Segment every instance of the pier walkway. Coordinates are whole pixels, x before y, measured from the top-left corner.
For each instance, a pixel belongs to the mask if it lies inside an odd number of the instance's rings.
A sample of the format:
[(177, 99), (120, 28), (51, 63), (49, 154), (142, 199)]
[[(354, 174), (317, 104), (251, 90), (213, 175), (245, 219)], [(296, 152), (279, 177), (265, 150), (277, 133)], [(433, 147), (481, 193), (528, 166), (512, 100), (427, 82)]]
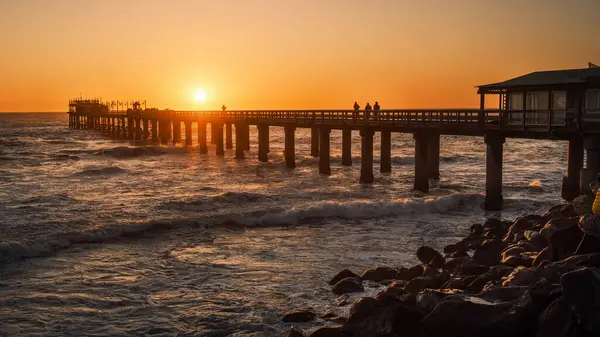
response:
[[(269, 151), (269, 127), (283, 127), (285, 134), (285, 161), (288, 168), (295, 168), (295, 128), (311, 128), (311, 155), (319, 158), (319, 173), (330, 174), (330, 133), (332, 129), (342, 130), (342, 165), (352, 165), (351, 134), (353, 130), (359, 131), (361, 136), (361, 165), (360, 182), (373, 183), (373, 141), (375, 132), (381, 132), (380, 172), (391, 172), (391, 132), (413, 133), (415, 141), (415, 189), (427, 193), (429, 189), (429, 179), (439, 179), (440, 135), (484, 136), (486, 145), (486, 198), (485, 207), (490, 210), (500, 210), (503, 204), (502, 189), (502, 175), (503, 145), (507, 137), (558, 140), (569, 140), (569, 154), (566, 177), (563, 182), (563, 198), (571, 199), (578, 195), (587, 185), (584, 177), (595, 177), (600, 166), (600, 114), (592, 113), (588, 114), (573, 110), (530, 110), (524, 111), (473, 109), (415, 110), (382, 110), (366, 115), (365, 111), (347, 110), (242, 110), (220, 111), (180, 111), (149, 109), (141, 109), (137, 103), (125, 111), (110, 110), (109, 105), (97, 100), (70, 100), (69, 127), (77, 129), (94, 129), (123, 139), (138, 140), (147, 139), (160, 144), (181, 143), (185, 138), (185, 145), (192, 145), (192, 124), (197, 122), (199, 152), (208, 153), (207, 123), (211, 131), (210, 142), (215, 145), (215, 155), (223, 156), (226, 148), (233, 149), (233, 133), (235, 129), (235, 158), (245, 159), (245, 151), (250, 149), (249, 126), (256, 126), (258, 130), (258, 160), (265, 162)], [(584, 168), (584, 151), (587, 155)]]

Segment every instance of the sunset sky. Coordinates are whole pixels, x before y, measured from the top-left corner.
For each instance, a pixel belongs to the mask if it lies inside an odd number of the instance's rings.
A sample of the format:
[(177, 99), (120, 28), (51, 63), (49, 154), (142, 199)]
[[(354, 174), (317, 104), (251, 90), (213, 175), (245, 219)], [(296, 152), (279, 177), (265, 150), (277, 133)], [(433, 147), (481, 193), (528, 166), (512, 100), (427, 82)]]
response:
[[(600, 0), (512, 0), (498, 1), (476, 0), (303, 0), (0, 0), (0, 111), (66, 111), (68, 98), (83, 95), (122, 100), (146, 99), (149, 106), (177, 109), (213, 109), (225, 104), (231, 109), (244, 108), (260, 109), (351, 108), (356, 99), (361, 105), (378, 100), (383, 108), (477, 107), (479, 102), (474, 86), (503, 80), (537, 70), (586, 67), (588, 61), (600, 63)], [(206, 91), (207, 101), (201, 104), (193, 101), (196, 90)]]

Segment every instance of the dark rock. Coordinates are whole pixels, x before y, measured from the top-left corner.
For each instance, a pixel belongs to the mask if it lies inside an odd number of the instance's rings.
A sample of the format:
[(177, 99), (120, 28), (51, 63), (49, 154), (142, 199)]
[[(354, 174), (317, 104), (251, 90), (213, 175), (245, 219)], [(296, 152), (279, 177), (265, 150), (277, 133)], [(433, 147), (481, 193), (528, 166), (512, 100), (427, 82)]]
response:
[(376, 298), (378, 299), (382, 299), (386, 297), (399, 298), (403, 295), (405, 294), (404, 287), (406, 286), (407, 282), (408, 281), (396, 281), (391, 284), (385, 289), (379, 293), (377, 294)]
[(563, 218), (568, 218), (572, 217), (577, 216), (576, 210), (575, 209), (572, 204), (567, 204), (563, 205), (558, 205), (551, 208), (550, 209), (543, 217), (549, 217), (550, 219)]
[(347, 269), (344, 269), (334, 276), (329, 282), (330, 285), (334, 285), (344, 278), (351, 277), (360, 278), (360, 277), (351, 271)]
[(574, 337), (578, 321), (574, 314), (570, 303), (562, 297), (560, 297), (552, 302), (541, 314), (538, 321), (538, 326), (537, 337)]
[(510, 227), (508, 231), (508, 232), (503, 239), (503, 241), (508, 242), (515, 242), (518, 234), (522, 233), (526, 230), (529, 230), (533, 228), (534, 224), (534, 223), (529, 220), (525, 218), (521, 217), (516, 220)]
[(419, 277), (413, 279), (406, 285), (404, 290), (408, 293), (415, 295), (424, 289), (428, 288), (432, 289), (436, 289), (440, 287), (443, 281), (438, 280), (428, 277), (423, 276)]
[(444, 247), (443, 251), (446, 255), (447, 254), (462, 250), (466, 250), (466, 248), (463, 244), (459, 243), (455, 244), (451, 244)]
[(575, 255), (563, 260), (547, 264), (542, 264), (536, 267), (532, 267), (528, 268), (524, 267), (516, 267), (513, 271), (503, 282), (503, 286), (524, 286), (532, 284), (539, 279), (544, 278), (552, 283), (560, 283), (562, 275), (575, 270), (585, 267), (591, 267), (600, 268), (600, 254), (587, 254), (585, 255)]
[(491, 267), (489, 272), (493, 275), (496, 280), (500, 280), (501, 278), (506, 276), (510, 274), (510, 273), (515, 269), (509, 266), (497, 265), (498, 266), (493, 266)]
[(306, 322), (314, 320), (316, 318), (316, 314), (310, 310), (305, 309), (301, 309), (303, 310), (300, 310), (289, 312), (284, 315), (282, 319), (283, 322)]
[(479, 236), (483, 235), (484, 231), (484, 226), (480, 224), (475, 224), (470, 227), (470, 232), (471, 236)]
[(398, 270), (398, 279), (400, 280), (404, 280), (409, 281), (412, 279), (423, 275), (424, 269), (425, 268), (421, 265), (417, 265), (407, 269), (405, 268)]
[(434, 289), (425, 289), (417, 294), (416, 299), (416, 305), (427, 312), (430, 312), (436, 306), (439, 301), (448, 296), (463, 293), (463, 291), (459, 289), (444, 289), (440, 290)]
[[(563, 274), (561, 280), (563, 291), (563, 296), (575, 309), (581, 321), (582, 326), (589, 331), (589, 327), (593, 321), (595, 312), (600, 312), (600, 269), (592, 267), (590, 268), (586, 267)], [(600, 331), (594, 331), (594, 333), (600, 333)]]
[(580, 196), (575, 198), (571, 203), (577, 216), (580, 216), (592, 213), (592, 207), (594, 200), (595, 199), (591, 196), (587, 195), (582, 195)]
[(523, 217), (533, 222), (534, 223), (538, 223), (542, 218), (542, 216), (537, 214), (530, 214)]
[(341, 280), (333, 286), (332, 290), (335, 294), (340, 295), (347, 293), (357, 292), (364, 291), (364, 287), (363, 287), (360, 279), (353, 277), (348, 277)]
[(479, 275), (485, 273), (489, 271), (490, 267), (477, 264), (478, 263), (470, 262), (466, 262), (457, 266), (454, 270), (454, 274), (460, 276), (464, 276)]
[(416, 254), (418, 259), (425, 265), (429, 265), (435, 268), (442, 268), (444, 264), (444, 259), (442, 255), (434, 249), (430, 247), (426, 246), (422, 246), (417, 250)]
[(353, 337), (391, 336), (396, 335), (409, 337), (416, 336), (419, 323), (424, 316), (423, 312), (407, 305), (396, 299), (388, 299), (384, 301), (372, 300), (368, 304), (358, 305), (352, 308), (348, 321), (342, 326), (342, 331)]
[(397, 270), (386, 266), (378, 266), (366, 269), (360, 277), (364, 280), (374, 281), (377, 282), (385, 280), (393, 280), (398, 279), (400, 275)]
[(456, 289), (465, 290), (468, 286), (470, 284), (479, 276), (476, 275), (466, 276), (468, 277), (458, 278), (453, 278), (444, 283), (441, 288), (446, 289)]
[(444, 278), (445, 276), (441, 271), (437, 269), (432, 267), (427, 266), (424, 268), (423, 275), (424, 276), (432, 278)]
[(445, 261), (444, 269), (451, 272), (454, 272), (455, 268), (459, 265), (468, 262), (474, 263), (472, 259), (469, 257), (457, 257), (453, 258), (447, 258)]
[(446, 259), (449, 258), (455, 258), (466, 257), (470, 257), (467, 250), (459, 250), (454, 252), (446, 254)]
[(309, 337), (347, 337), (342, 331), (342, 326), (336, 326), (334, 327), (322, 327), (315, 330)]
[(583, 237), (583, 233), (578, 226), (573, 226), (568, 228), (557, 231), (550, 237), (549, 242), (549, 247), (552, 253), (552, 261), (558, 261), (566, 258), (573, 255), (579, 246)]
[(541, 236), (542, 235), (549, 241), (552, 236), (557, 232), (566, 229), (577, 226), (579, 220), (576, 218), (555, 218), (548, 221), (540, 231)]
[(523, 234), (525, 234), (526, 239), (530, 242), (536, 247), (537, 251), (540, 251), (548, 246), (548, 242), (546, 238), (538, 232), (534, 231), (527, 231)]
[(303, 332), (294, 326), (291, 326), (287, 333), (286, 332), (285, 336), (290, 337), (304, 337), (304, 336)]
[(499, 264), (500, 260), (500, 254), (506, 246), (506, 244), (500, 240), (495, 239), (491, 239), (485, 241), (480, 248), (474, 251), (473, 257), (474, 261), (479, 264), (484, 265), (490, 266)]
[(551, 250), (547, 247), (543, 249), (542, 249), (535, 258), (533, 262), (532, 261), (532, 266), (535, 267), (539, 266), (543, 261), (551, 262), (552, 258), (552, 254)]
[[(435, 336), (456, 337), (483, 337), (528, 336), (534, 333), (536, 317), (543, 309), (536, 306), (529, 292), (525, 291), (518, 298), (506, 300), (507, 295), (512, 289), (497, 288), (489, 291), (496, 291), (495, 297), (483, 292), (477, 296), (459, 295), (449, 296), (440, 302), (429, 315), (422, 320), (420, 328), (423, 337)], [(502, 299), (498, 300), (498, 294), (503, 294)]]
[(537, 256), (537, 253), (527, 252), (523, 252), (515, 256), (507, 256), (501, 260), (502, 265), (514, 267), (522, 266), (531, 267), (533, 264), (533, 262)]
[(489, 274), (484, 274), (480, 275), (467, 286), (465, 290), (471, 293), (478, 293), (482, 291), (486, 285), (490, 282), (492, 282), (491, 277)]

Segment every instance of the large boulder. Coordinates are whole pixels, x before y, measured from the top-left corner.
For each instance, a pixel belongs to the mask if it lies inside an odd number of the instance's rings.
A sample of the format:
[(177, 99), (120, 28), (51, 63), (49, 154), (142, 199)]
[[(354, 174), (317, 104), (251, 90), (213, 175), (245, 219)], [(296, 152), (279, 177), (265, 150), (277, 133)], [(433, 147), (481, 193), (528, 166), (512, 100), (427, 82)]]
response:
[(312, 311), (308, 309), (299, 309), (301, 310), (297, 310), (286, 313), (282, 318), (283, 323), (284, 322), (306, 322), (314, 320), (316, 318), (316, 314)]
[(445, 281), (424, 276), (420, 276), (409, 281), (404, 290), (410, 294), (417, 295), (421, 291), (426, 288), (435, 289), (439, 288), (443, 283)]
[(360, 278), (360, 277), (351, 271), (347, 269), (344, 269), (337, 274), (329, 281), (329, 285), (334, 285), (344, 278), (351, 277)]
[[(495, 288), (489, 291), (494, 292), (493, 296), (484, 292), (476, 296), (462, 295), (453, 295), (445, 298), (422, 320), (420, 328), (423, 337), (443, 336), (448, 337), (475, 337), (484, 336), (488, 337), (527, 336), (532, 335), (538, 314), (544, 309), (535, 305), (530, 291), (522, 291), (518, 288)], [(513, 295), (519, 295), (516, 299)]]
[(500, 254), (506, 246), (506, 244), (500, 240), (496, 239), (491, 239), (483, 242), (482, 246), (480, 248), (476, 249), (473, 255), (473, 258), (476, 263), (483, 265), (491, 266), (496, 265), (500, 263)]
[(392, 280), (399, 279), (399, 274), (397, 270), (393, 268), (385, 266), (376, 266), (365, 270), (361, 276), (361, 280), (367, 280), (371, 281), (378, 282), (385, 280)]
[(479, 275), (487, 272), (491, 269), (489, 268), (491, 267), (482, 265), (469, 261), (456, 266), (454, 270), (454, 274), (458, 276), (464, 276)]
[(522, 217), (516, 220), (510, 227), (507, 233), (503, 239), (503, 241), (510, 243), (516, 242), (519, 235), (523, 235), (524, 231), (532, 229), (535, 224), (526, 218)]
[(340, 295), (348, 293), (365, 291), (360, 279), (355, 277), (348, 277), (341, 280), (334, 285), (332, 289), (333, 293)]
[(423, 246), (418, 249), (416, 253), (417, 257), (424, 265), (428, 265), (437, 268), (442, 268), (444, 264), (444, 257), (438, 252), (434, 249), (427, 246)]
[(408, 281), (404, 281), (400, 280), (402, 281), (395, 281), (392, 283), (385, 289), (377, 294), (376, 298), (378, 299), (382, 299), (386, 297), (398, 298), (398, 299), (405, 295), (406, 293), (404, 289)]
[(363, 298), (356, 303), (351, 310), (348, 320), (342, 327), (343, 332), (353, 337), (391, 336), (396, 335), (406, 337), (417, 336), (419, 323), (424, 316), (423, 312), (417, 309), (407, 305), (398, 300), (389, 298), (384, 300), (379, 300), (371, 299), (367, 300)]
[(294, 326), (291, 326), (290, 328), (284, 336), (289, 337), (304, 337), (304, 336), (303, 332)]
[(311, 333), (309, 337), (347, 337), (342, 331), (342, 326), (332, 326), (330, 327), (322, 327), (317, 329), (312, 333)]
[(409, 281), (417, 277), (422, 276), (424, 271), (424, 267), (421, 265), (415, 265), (415, 266), (408, 268), (400, 268), (398, 271), (398, 279), (400, 280), (404, 280)]
[(457, 289), (440, 289), (442, 290), (434, 289), (425, 289), (417, 294), (416, 299), (416, 305), (420, 308), (426, 312), (430, 312), (438, 303), (442, 299), (451, 295), (460, 294), (464, 291)]
[(563, 290), (563, 296), (575, 309), (579, 317), (584, 330), (591, 334), (600, 334), (600, 323), (596, 323), (595, 319), (600, 313), (600, 269), (593, 267), (586, 267), (563, 274), (561, 278), (561, 282)]
[(578, 323), (573, 311), (571, 304), (562, 297), (559, 297), (550, 304), (540, 315), (538, 321), (538, 328), (536, 337), (575, 337), (575, 331)]
[(592, 213), (592, 207), (594, 200), (593, 196), (587, 195), (581, 195), (577, 197), (570, 203), (574, 206), (573, 207), (576, 214), (576, 215), (581, 216), (583, 215)]

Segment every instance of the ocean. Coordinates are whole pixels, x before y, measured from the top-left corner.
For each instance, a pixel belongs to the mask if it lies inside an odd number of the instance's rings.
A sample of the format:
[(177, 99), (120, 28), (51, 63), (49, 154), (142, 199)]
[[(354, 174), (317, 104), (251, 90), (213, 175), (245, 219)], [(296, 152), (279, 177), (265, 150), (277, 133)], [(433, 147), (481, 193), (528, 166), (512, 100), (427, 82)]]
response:
[[(359, 184), (360, 136), (353, 131), (353, 167), (341, 167), (341, 131), (331, 131), (332, 175), (326, 176), (318, 174), (318, 159), (310, 157), (310, 130), (296, 129), (296, 170), (285, 169), (282, 128), (271, 127), (269, 163), (257, 161), (257, 129), (251, 126), (251, 149), (244, 160), (234, 160), (234, 150), (226, 150), (225, 157), (216, 157), (214, 146), (201, 156), (195, 138), (193, 146), (156, 146), (149, 143), (113, 139), (92, 130), (69, 130), (67, 113), (25, 114), (0, 114), (0, 336), (277, 336), (290, 326), (280, 320), (284, 313), (295, 308), (311, 308), (318, 313), (347, 314), (348, 306), (340, 307), (327, 281), (344, 267), (359, 273), (372, 265), (411, 266), (419, 263), (414, 253), (421, 244), (439, 249), (464, 237), (471, 225), (492, 216), (510, 219), (529, 213), (540, 213), (560, 202), (560, 187), (566, 164), (567, 142), (507, 139), (504, 149), (504, 186), (505, 208), (502, 212), (486, 212), (481, 209), (485, 187), (485, 145), (481, 137), (441, 136), (440, 181), (431, 181), (431, 191), (427, 194), (413, 191), (414, 142), (411, 134), (392, 134), (392, 174), (380, 174), (378, 157), (379, 139), (375, 138), (375, 184)], [(319, 320), (295, 325), (307, 330), (332, 323)], [(373, 286), (351, 298), (374, 294), (382, 287)]]

